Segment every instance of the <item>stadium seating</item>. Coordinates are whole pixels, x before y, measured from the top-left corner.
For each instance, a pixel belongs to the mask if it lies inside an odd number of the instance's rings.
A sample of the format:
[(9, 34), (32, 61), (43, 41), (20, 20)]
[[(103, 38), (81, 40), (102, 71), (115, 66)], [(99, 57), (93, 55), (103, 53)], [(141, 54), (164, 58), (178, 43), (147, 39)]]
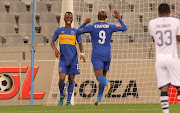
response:
[(18, 0), (1, 0), (4, 4), (5, 6), (9, 6), (10, 4), (10, 2), (16, 1), (20, 1)]
[[(48, 11), (47, 7), (45, 3), (46, 2), (38, 1), (36, 3), (35, 13), (36, 11), (36, 16), (39, 17), (42, 12), (48, 12)], [(33, 8), (33, 3), (31, 2), (30, 11), (32, 14)]]
[(24, 44), (23, 37), (22, 39), (21, 35), (14, 33), (12, 34), (7, 34), (6, 38), (5, 41), (6, 39), (5, 44), (17, 45), (20, 44)]
[[(122, 17), (123, 21), (127, 24), (128, 30), (119, 36), (124, 37), (122, 41), (113, 41), (113, 43), (123, 43), (123, 41), (127, 43), (131, 42), (131, 38), (133, 39), (133, 43), (145, 43), (150, 39), (146, 39), (140, 34), (147, 33), (149, 21), (157, 16), (157, 12), (158, 4), (166, 0), (160, 0), (156, 2), (153, 0), (145, 0), (143, 3), (139, 0), (101, 0), (91, 1), (87, 0), (81, 1), (83, 0), (74, 0), (74, 27), (79, 27), (84, 21), (88, 17), (92, 18), (92, 22), (97, 21), (97, 12), (102, 9), (106, 10), (108, 15), (107, 22), (115, 24), (120, 24), (112, 15), (113, 13), (113, 9), (117, 9)], [(0, 0), (0, 24), (6, 24), (10, 23), (14, 26), (8, 32), (7, 29), (9, 25), (4, 28), (1, 28), (0, 34), (5, 36), (6, 35), (13, 32), (19, 34), (23, 39), (27, 39), (32, 33), (32, 9), (33, 7), (32, 0)], [(62, 0), (36, 0), (36, 13), (35, 24), (36, 28), (35, 33), (43, 34), (43, 37), (46, 37), (45, 43), (50, 41), (46, 41), (53, 35), (54, 31), (59, 25), (59, 20), (60, 22)], [(176, 13), (172, 10), (171, 16), (180, 17), (180, 10), (179, 12), (180, 7), (179, 6), (180, 2), (178, 1), (175, 2), (171, 0), (172, 1), (168, 1), (172, 9), (176, 9)], [(89, 42), (90, 35), (84, 35), (85, 39), (84, 42)], [(116, 35), (112, 38), (116, 40), (118, 34), (114, 34)], [(30, 9), (28, 12), (28, 7)], [(19, 18), (15, 17), (19, 16)], [(50, 7), (47, 6), (50, 5)]]
[(48, 12), (44, 12), (40, 14), (40, 18), (39, 23), (41, 27), (41, 24), (45, 24), (50, 23), (57, 24), (58, 25), (56, 17), (57, 16), (53, 13)]
[(0, 27), (1, 25), (0, 30), (0, 36), (4, 37), (9, 34), (15, 34), (16, 33), (14, 27), (15, 26), (9, 23), (0, 23)]
[(13, 14), (7, 13), (0, 13), (0, 18), (1, 16), (0, 20), (0, 24), (4, 24), (8, 23), (13, 25), (14, 27), (12, 28), (17, 28), (18, 27), (16, 22), (15, 17)]
[(42, 33), (45, 38), (45, 42), (48, 42), (46, 43), (50, 42), (50, 39), (53, 35), (55, 31), (58, 27), (58, 25), (57, 24), (49, 23), (45, 23), (41, 25), (41, 35)]
[(0, 1), (0, 13), (7, 13), (6, 9), (3, 2)]
[(28, 11), (27, 10), (25, 3), (20, 1), (16, 2), (18, 1), (15, 1), (10, 3), (9, 13), (14, 14), (17, 16), (19, 16), (20, 13), (24, 13)]
[[(38, 33), (35, 33), (34, 38), (34, 43), (37, 44), (44, 44), (46, 40), (45, 39), (43, 35)], [(28, 39), (28, 43), (31, 44), (32, 42), (32, 34), (30, 34), (30, 38)]]
[(81, 1), (77, 1), (75, 2), (74, 3), (74, 7), (75, 5), (74, 9), (75, 13), (76, 11), (81, 12), (86, 12), (86, 14), (89, 10), (88, 11), (88, 7), (87, 3)]
[(4, 43), (3, 37), (0, 36), (0, 45), (2, 45), (3, 41)]
[(32, 13), (21, 13), (19, 16), (19, 22), (17, 23), (22, 24), (32, 24)]
[(19, 33), (22, 37), (25, 43), (27, 43), (29, 38), (30, 38), (30, 34), (32, 34), (32, 24), (20, 24), (19, 27)]
[(60, 18), (61, 13), (61, 9), (62, 1), (61, 0), (59, 1), (52, 1), (51, 9), (51, 13), (53, 13), (58, 17)]
[[(28, 6), (30, 6), (32, 2), (32, 0), (19, 0), (22, 1)], [(39, 1), (41, 0), (36, 0), (36, 2)]]

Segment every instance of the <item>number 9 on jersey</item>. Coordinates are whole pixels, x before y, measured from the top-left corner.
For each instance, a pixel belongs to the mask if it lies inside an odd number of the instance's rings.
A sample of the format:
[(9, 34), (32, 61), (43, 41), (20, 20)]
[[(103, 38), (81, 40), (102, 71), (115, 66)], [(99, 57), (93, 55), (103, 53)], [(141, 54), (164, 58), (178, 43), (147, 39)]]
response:
[(102, 29), (99, 33), (99, 38), (102, 38), (97, 41), (101, 44), (104, 44), (105, 42), (106, 36), (106, 32), (103, 30)]

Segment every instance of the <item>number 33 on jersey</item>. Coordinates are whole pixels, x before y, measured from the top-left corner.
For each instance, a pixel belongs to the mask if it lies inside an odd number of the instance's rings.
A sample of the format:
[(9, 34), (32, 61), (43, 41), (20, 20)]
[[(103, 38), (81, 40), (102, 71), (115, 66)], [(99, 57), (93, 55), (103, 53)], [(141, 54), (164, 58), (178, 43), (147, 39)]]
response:
[(150, 34), (153, 38), (155, 42), (156, 46), (156, 58), (157, 60), (166, 59), (171, 59), (178, 58), (177, 49), (177, 36), (180, 36), (180, 23), (179, 19), (178, 19), (171, 17), (161, 17), (154, 19), (149, 22), (149, 28)]

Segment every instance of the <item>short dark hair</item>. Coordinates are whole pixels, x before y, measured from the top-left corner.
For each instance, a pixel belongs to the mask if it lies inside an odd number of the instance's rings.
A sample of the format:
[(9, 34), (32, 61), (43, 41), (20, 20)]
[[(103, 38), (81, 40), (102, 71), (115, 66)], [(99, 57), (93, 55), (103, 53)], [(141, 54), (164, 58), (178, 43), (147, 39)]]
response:
[(64, 16), (66, 16), (66, 14), (71, 14), (72, 16), (72, 12), (66, 12)]
[(159, 13), (164, 14), (171, 12), (170, 11), (170, 6), (168, 4), (164, 3), (163, 3), (159, 5), (158, 9)]

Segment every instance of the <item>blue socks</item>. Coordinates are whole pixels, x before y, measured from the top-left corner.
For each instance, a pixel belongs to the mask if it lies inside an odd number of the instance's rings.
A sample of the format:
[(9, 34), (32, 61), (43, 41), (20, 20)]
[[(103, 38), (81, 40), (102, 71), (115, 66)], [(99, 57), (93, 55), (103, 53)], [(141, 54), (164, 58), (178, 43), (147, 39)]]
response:
[(99, 90), (98, 95), (97, 102), (101, 102), (102, 97), (104, 89), (104, 87), (109, 85), (109, 81), (106, 79), (107, 78), (102, 75), (99, 75), (97, 78), (97, 79), (99, 82)]
[[(74, 83), (69, 83), (68, 90), (68, 94), (67, 101), (70, 101), (71, 99), (72, 94), (74, 89)], [(59, 84), (60, 96), (64, 96), (64, 89), (65, 83), (64, 82), (60, 82), (59, 80)]]
[(74, 83), (69, 83), (68, 90), (68, 94), (67, 101), (70, 101), (71, 99), (71, 97), (73, 93), (74, 87)]
[(100, 83), (99, 84), (99, 90), (98, 95), (97, 102), (101, 102), (101, 100), (103, 93), (105, 85), (104, 85)]
[(64, 89), (65, 83), (64, 82), (60, 82), (59, 80), (59, 84), (60, 96), (64, 96)]
[(97, 78), (98, 81), (102, 84), (106, 86), (110, 85), (109, 84), (109, 81), (106, 79), (107, 78), (102, 75), (99, 75)]

